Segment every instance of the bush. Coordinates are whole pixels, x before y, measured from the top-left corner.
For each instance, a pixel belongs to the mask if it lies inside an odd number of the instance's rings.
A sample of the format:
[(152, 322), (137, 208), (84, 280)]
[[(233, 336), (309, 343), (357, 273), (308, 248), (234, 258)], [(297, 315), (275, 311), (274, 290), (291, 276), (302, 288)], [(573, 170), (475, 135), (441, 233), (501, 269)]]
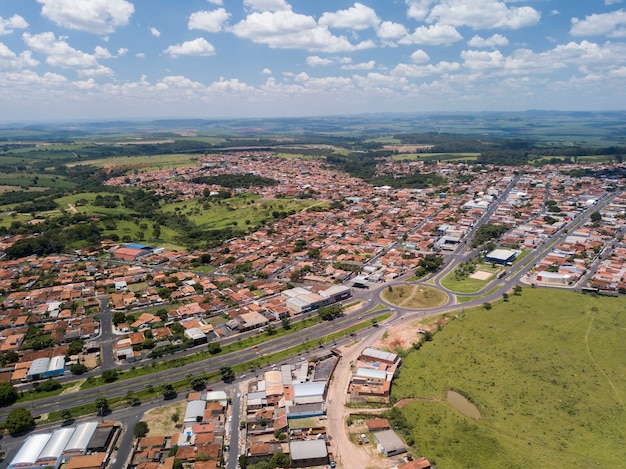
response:
[(102, 378), (105, 383), (108, 383), (113, 382), (118, 379), (118, 374), (116, 370), (104, 370), (102, 373)]
[(133, 433), (135, 437), (140, 438), (145, 437), (149, 430), (148, 425), (145, 421), (140, 421), (134, 426)]
[(31, 412), (25, 408), (18, 407), (11, 410), (8, 415), (6, 421), (5, 426), (10, 434), (18, 434), (23, 432), (29, 430), (34, 427), (35, 421), (31, 414)]

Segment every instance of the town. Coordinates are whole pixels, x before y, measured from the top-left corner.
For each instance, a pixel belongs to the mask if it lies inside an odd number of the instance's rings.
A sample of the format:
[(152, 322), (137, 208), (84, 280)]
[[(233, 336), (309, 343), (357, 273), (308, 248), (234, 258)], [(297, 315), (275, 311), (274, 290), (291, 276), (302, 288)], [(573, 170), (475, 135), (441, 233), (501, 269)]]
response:
[[(321, 159), (286, 158), (266, 149), (204, 154), (191, 166), (131, 172), (106, 179), (105, 188), (140, 188), (159, 197), (175, 197), (179, 205), (174, 214), (192, 217), (202, 211), (206, 200), (215, 200), (228, 209), (231, 198), (254, 194), (249, 204), (254, 211), (270, 211), (262, 201), (312, 200), (302, 208), (268, 215), (272, 220), (245, 234), (203, 249), (179, 250), (138, 239), (129, 232), (127, 240), (104, 239), (97, 245), (49, 255), (4, 256), (0, 261), (0, 350), (3, 362), (0, 380), (24, 398), (20, 407), (45, 410), (36, 390), (51, 382), (65, 383), (131, 372), (208, 349), (207, 361), (222, 372), (221, 382), (197, 380), (173, 415), (178, 431), (159, 435), (137, 431), (133, 441), (130, 415), (117, 418), (104, 403), (98, 411), (102, 418), (78, 422), (79, 415), (66, 419), (72, 425), (33, 431), (8, 457), (9, 468), (59, 467), (74, 468), (127, 467), (136, 469), (250, 467), (261, 461), (271, 461), (272, 467), (362, 467), (364, 446), (373, 446), (398, 469), (429, 468), (428, 455), (414, 454), (389, 421), (379, 416), (351, 418), (344, 402), (389, 402), (392, 380), (401, 361), (397, 352), (369, 346), (388, 324), (416, 314), (434, 315), (508, 296), (514, 287), (571, 289), (612, 296), (626, 295), (626, 245), (622, 242), (626, 222), (625, 167), (619, 163), (571, 163), (513, 167), (457, 161), (425, 161), (380, 157), (376, 167), (377, 175), (432, 175), (446, 182), (426, 189), (377, 186), (333, 169)], [(432, 310), (406, 307), (385, 300), (382, 293), (404, 283), (423, 284), (431, 277), (446, 296), (445, 302)], [(277, 183), (231, 190), (201, 181), (224, 175), (249, 175), (271, 179)], [(269, 350), (276, 333), (298, 327), (304, 348), (271, 364), (271, 354), (288, 347), (286, 341)], [(478, 282), (481, 298), (448, 288), (436, 271)], [(239, 359), (239, 367), (218, 361), (222, 347), (258, 338)], [(29, 235), (8, 233), (1, 241), (0, 250), (8, 253)], [(348, 332), (331, 338), (328, 332), (315, 336), (313, 329), (333, 322)], [(357, 420), (358, 430), (350, 441), (343, 430), (346, 420)], [(76, 391), (56, 396), (67, 408), (74, 406)], [(76, 213), (95, 202), (95, 193), (70, 208)], [(125, 407), (157, 405), (153, 396)], [(140, 387), (123, 388), (126, 395), (139, 394)], [(9, 423), (9, 409), (2, 409), (3, 421)]]

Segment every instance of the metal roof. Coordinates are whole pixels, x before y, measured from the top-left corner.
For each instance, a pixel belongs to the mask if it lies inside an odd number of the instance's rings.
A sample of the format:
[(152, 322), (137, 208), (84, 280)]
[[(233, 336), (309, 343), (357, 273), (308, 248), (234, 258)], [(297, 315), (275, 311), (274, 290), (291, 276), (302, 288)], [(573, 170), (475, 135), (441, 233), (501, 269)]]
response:
[(289, 442), (290, 453), (292, 461), (295, 461), (311, 459), (326, 458), (328, 454), (327, 448), (325, 440), (321, 439), (319, 440), (294, 440)]
[(28, 371), (28, 375), (32, 375), (41, 374), (47, 371), (50, 363), (50, 358), (40, 358), (33, 361)]
[(75, 431), (67, 445), (64, 452), (85, 452), (92, 437), (98, 425), (98, 422), (86, 422), (77, 426)]
[(392, 453), (405, 450), (406, 446), (397, 434), (393, 430), (389, 429), (374, 433), (374, 437), (378, 445), (384, 448), (385, 453)]
[(58, 459), (62, 454), (67, 444), (75, 431), (75, 427), (68, 427), (55, 430), (45, 447), (39, 455), (38, 460), (49, 459)]
[(298, 398), (310, 396), (323, 396), (325, 390), (326, 382), (308, 382), (306, 383), (296, 383), (293, 385), (294, 393), (294, 397)]
[(46, 371), (64, 370), (65, 368), (65, 358), (62, 356), (54, 356), (56, 357), (52, 357), (48, 366), (48, 370)]
[(198, 416), (204, 416), (204, 412), (206, 407), (206, 401), (202, 400), (193, 400), (188, 402), (186, 408), (185, 413), (184, 422), (192, 422), (190, 421), (196, 422)]
[(383, 351), (372, 347), (368, 347), (363, 350), (362, 355), (363, 356), (377, 359), (382, 360), (393, 363), (397, 360), (398, 356), (397, 354), (390, 352)]
[(31, 465), (35, 464), (39, 455), (46, 445), (51, 437), (51, 433), (47, 433), (43, 434), (38, 434), (29, 436), (11, 462), (8, 467), (9, 468)]
[(359, 377), (386, 380), (387, 376), (387, 372), (383, 370), (377, 370), (366, 368), (358, 368), (355, 376)]

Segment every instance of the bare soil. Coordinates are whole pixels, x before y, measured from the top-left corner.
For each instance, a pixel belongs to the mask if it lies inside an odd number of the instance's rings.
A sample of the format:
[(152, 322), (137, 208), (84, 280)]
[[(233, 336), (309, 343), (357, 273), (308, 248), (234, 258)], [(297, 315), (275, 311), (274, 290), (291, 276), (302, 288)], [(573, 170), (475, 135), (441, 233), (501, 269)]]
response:
[[(152, 409), (146, 412), (142, 420), (148, 424), (148, 435), (152, 436), (171, 435), (181, 430), (185, 413), (186, 401), (181, 401)], [(175, 423), (172, 417), (178, 413), (178, 421)]]

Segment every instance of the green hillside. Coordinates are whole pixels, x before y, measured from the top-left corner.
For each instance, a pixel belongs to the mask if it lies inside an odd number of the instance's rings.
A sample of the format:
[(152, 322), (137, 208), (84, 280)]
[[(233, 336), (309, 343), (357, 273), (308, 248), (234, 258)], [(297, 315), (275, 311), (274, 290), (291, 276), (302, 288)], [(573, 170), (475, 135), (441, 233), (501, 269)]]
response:
[[(518, 296), (511, 296), (510, 301), (497, 304), (490, 310), (481, 309), (469, 310), (450, 321), (428, 342), (405, 358), (399, 378), (394, 382), (393, 397), (397, 399), (411, 397), (417, 398), (401, 409), (410, 426), (405, 434), (418, 453), (434, 460), (440, 469), (471, 468), (572, 468), (577, 467), (626, 468), (626, 339), (626, 303), (621, 299), (604, 298), (564, 291), (527, 288)], [(446, 402), (446, 390), (457, 390), (477, 406), (482, 414), (480, 419), (468, 418)]]

